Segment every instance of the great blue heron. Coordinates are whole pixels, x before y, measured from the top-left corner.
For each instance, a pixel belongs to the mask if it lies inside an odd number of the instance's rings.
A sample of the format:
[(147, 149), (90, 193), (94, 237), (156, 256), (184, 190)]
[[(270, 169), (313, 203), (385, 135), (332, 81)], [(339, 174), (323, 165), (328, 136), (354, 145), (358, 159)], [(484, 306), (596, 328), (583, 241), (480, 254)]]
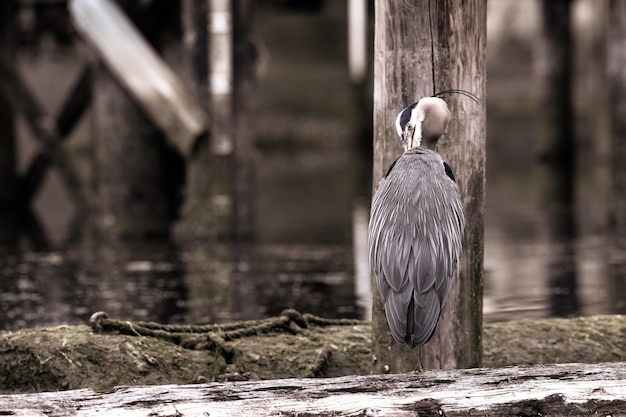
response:
[(380, 182), (372, 204), (369, 229), (369, 257), (377, 282), (392, 336), (399, 343), (405, 343), (411, 348), (424, 344), (431, 338), (453, 281), (461, 251), (464, 222), (463, 208), (460, 196), (452, 171), (435, 150), (437, 142), (444, 132), (451, 116), (445, 101), (436, 97), (425, 97), (400, 112), (396, 120), (397, 131), (406, 151), (391, 166)]

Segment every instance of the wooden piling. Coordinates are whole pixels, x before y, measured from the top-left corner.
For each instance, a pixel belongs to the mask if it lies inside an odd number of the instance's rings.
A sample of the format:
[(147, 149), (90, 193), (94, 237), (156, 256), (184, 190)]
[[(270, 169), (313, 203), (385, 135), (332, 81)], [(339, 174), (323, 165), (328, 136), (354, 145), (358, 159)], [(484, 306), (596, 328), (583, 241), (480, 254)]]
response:
[(185, 199), (181, 221), (177, 228), (180, 234), (188, 237), (218, 240), (231, 237), (233, 228), (232, 211), (232, 173), (233, 169), (231, 133), (227, 130), (232, 126), (223, 120), (232, 118), (232, 107), (229, 102), (218, 106), (212, 92), (210, 77), (210, 61), (212, 57), (210, 47), (210, 39), (211, 33), (208, 29), (210, 10), (208, 0), (184, 0), (184, 33), (187, 58), (192, 64), (192, 71), (197, 88), (197, 97), (208, 108), (210, 116), (209, 134), (200, 138), (194, 151), (187, 161), (187, 169), (185, 189)]
[[(95, 159), (96, 205), (99, 229), (113, 236), (134, 237), (167, 235), (172, 221), (176, 218), (180, 202), (184, 177), (184, 166), (182, 158), (166, 141), (164, 135), (148, 118), (118, 81), (102, 63), (97, 60), (92, 67), (93, 81), (93, 135)], [(153, 32), (152, 41), (157, 47), (162, 34)], [(142, 22), (135, 21), (139, 29), (143, 29)], [(162, 22), (160, 27), (167, 27), (168, 22)], [(143, 17), (150, 22), (144, 9)], [(165, 15), (170, 20), (178, 17)]]
[(626, 307), (619, 299), (619, 294), (624, 294), (626, 270), (626, 133), (626, 3), (618, 0), (609, 0), (609, 8), (607, 30), (607, 73), (609, 97), (609, 121), (611, 141), (610, 166), (610, 176), (612, 181), (610, 193), (609, 210), (610, 263), (609, 264), (611, 300), (613, 311), (617, 312), (626, 313)]
[(210, 114), (209, 135), (200, 140), (195, 151), (188, 160), (186, 198), (180, 230), (182, 234), (213, 240), (225, 240), (233, 238), (240, 240), (251, 240), (254, 234), (253, 202), (254, 198), (253, 181), (254, 177), (253, 154), (254, 130), (252, 117), (254, 104), (256, 49), (251, 37), (256, 7), (256, 2), (244, 0), (185, 0), (184, 5), (185, 16), (183, 20), (188, 58), (193, 64), (193, 72), (198, 88), (198, 98), (206, 104)]
[(0, 94), (0, 129), (2, 133), (0, 140), (0, 205), (3, 211), (9, 211), (15, 208), (17, 202), (16, 173), (15, 125), (14, 124), (14, 115), (13, 110), (9, 102)]
[(233, 214), (234, 222), (234, 228), (233, 233), (238, 241), (253, 239), (255, 234), (254, 199), (254, 145), (256, 137), (254, 118), (256, 107), (256, 66), (258, 54), (256, 44), (253, 39), (254, 35), (254, 25), (257, 6), (257, 2), (253, 0), (233, 0), (233, 23), (235, 30), (233, 36), (233, 83), (234, 115), (233, 119), (234, 149), (234, 160), (235, 168), (233, 176), (234, 210)]
[(465, 1), (451, 0), (432, 2), (425, 0), (402, 2), (389, 0), (375, 2), (374, 119), (374, 181), (375, 187), (390, 165), (403, 151), (395, 130), (395, 117), (402, 108), (424, 97), (446, 89), (461, 89), (469, 91), (480, 98), (480, 105), (463, 96), (451, 95), (444, 97), (452, 113), (452, 120), (438, 148), (443, 158), (453, 167), (464, 204), (466, 223), (463, 255), (459, 267), (459, 276), (452, 288), (437, 328), (430, 342), (414, 351), (394, 342), (389, 332), (381, 301), (376, 288), (373, 295), (373, 349), (376, 372), (402, 372), (414, 370), (420, 358), (423, 368), (458, 368), (478, 366), (481, 361), (484, 197), (484, 186), (486, 103), (485, 87), (486, 77), (486, 0)]
[[(14, 112), (9, 99), (4, 91), (4, 88), (0, 88), (0, 129), (2, 133), (0, 140), (0, 206), (3, 212), (8, 212), (14, 210), (17, 202), (17, 197), (16, 152), (15, 135)], [(14, 19), (13, 10), (14, 6), (13, 1), (5, 1), (0, 4), (0, 54), (8, 58), (0, 61), (7, 63), (12, 62), (8, 57), (13, 55), (12, 41), (13, 33), (13, 23)], [(5, 83), (9, 80), (3, 79), (0, 83)]]
[(183, 174), (182, 162), (179, 155), (165, 144), (165, 140), (161, 132), (151, 123), (105, 67), (99, 63), (93, 65), (93, 130), (92, 135), (95, 155), (96, 207), (99, 228), (104, 232), (113, 236), (132, 237), (167, 235), (177, 209), (177, 190), (181, 185)]
[(571, 0), (544, 0), (542, 4), (542, 35), (538, 43), (539, 51), (539, 71), (541, 99), (538, 111), (539, 130), (537, 136), (539, 140), (537, 152), (541, 161), (542, 187), (542, 196), (551, 251), (548, 261), (547, 269), (550, 288), (557, 289), (551, 296), (550, 302), (552, 314), (558, 316), (569, 316), (578, 314), (576, 256), (575, 240), (577, 234), (575, 216), (576, 158), (576, 138), (574, 134), (573, 81), (573, 60)]

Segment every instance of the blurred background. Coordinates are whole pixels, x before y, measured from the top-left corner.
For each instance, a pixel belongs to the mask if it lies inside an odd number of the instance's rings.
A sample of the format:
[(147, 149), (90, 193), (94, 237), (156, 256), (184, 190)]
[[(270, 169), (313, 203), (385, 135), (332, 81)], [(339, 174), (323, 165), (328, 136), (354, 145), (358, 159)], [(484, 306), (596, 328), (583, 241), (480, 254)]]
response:
[[(93, 312), (101, 310), (116, 318), (177, 323), (221, 322), (266, 317), (290, 308), (327, 317), (368, 318), (369, 275), (364, 252), (371, 189), (373, 2), (324, 0), (205, 1), (191, 0), (124, 0), (117, 3), (210, 116), (212, 136), (201, 135), (192, 153), (181, 152), (121, 82), (125, 74), (111, 74), (101, 52), (89, 41), (90, 27), (75, 29), (88, 17), (71, 17), (65, 0), (12, 0), (0, 5), (0, 129), (0, 331), (26, 327), (85, 323)], [(484, 319), (488, 321), (544, 317), (626, 312), (623, 268), (611, 242), (611, 148), (606, 57), (608, 1), (489, 0), (488, 5), (488, 67), (487, 134)], [(551, 116), (556, 98), (567, 109), (558, 125)], [(567, 65), (552, 65), (554, 51), (564, 54)], [(226, 67), (215, 65), (226, 50)], [(215, 82), (226, 72), (226, 89)]]

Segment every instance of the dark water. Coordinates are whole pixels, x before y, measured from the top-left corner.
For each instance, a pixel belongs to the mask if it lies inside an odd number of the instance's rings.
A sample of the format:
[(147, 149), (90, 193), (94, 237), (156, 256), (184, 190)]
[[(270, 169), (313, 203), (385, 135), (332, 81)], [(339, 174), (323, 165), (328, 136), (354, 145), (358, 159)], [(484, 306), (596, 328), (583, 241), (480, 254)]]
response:
[[(8, 331), (25, 327), (85, 323), (93, 312), (101, 310), (121, 319), (197, 323), (252, 319), (278, 314), (287, 307), (327, 317), (363, 317), (365, 309), (356, 289), (364, 286), (355, 282), (355, 263), (352, 243), (356, 162), (346, 149), (321, 147), (314, 151), (293, 149), (260, 156), (257, 167), (260, 195), (256, 206), (260, 244), (248, 245), (215, 245), (172, 240), (131, 242), (99, 240), (88, 224), (77, 219), (59, 181), (49, 180), (35, 211), (45, 237), (20, 235), (0, 252), (0, 329)], [(590, 179), (578, 184), (576, 235), (569, 238), (554, 236), (541, 185), (544, 179), (541, 166), (533, 161), (531, 152), (515, 148), (488, 158), (484, 310), (485, 321), (623, 312), (625, 297), (621, 278), (609, 274), (610, 261), (607, 229), (602, 225), (605, 188)], [(521, 137), (528, 120), (501, 120)], [(507, 151), (516, 156), (507, 160)]]
[(349, 248), (344, 247), (301, 245), (238, 248), (236, 253), (230, 247), (188, 247), (183, 250), (174, 244), (162, 242), (119, 243), (111, 246), (93, 242), (64, 252), (27, 252), (3, 256), (0, 286), (0, 324), (3, 330), (13, 330), (26, 327), (86, 323), (93, 311), (106, 311), (110, 316), (132, 320), (146, 320), (171, 323), (204, 323), (258, 318), (278, 314), (287, 307), (329, 317), (358, 317), (352, 285)]
[[(367, 309), (367, 278), (363, 278), (363, 258), (355, 260), (353, 247), (363, 245), (363, 220), (354, 222), (363, 188), (363, 162), (355, 151), (353, 92), (348, 84), (345, 60), (345, 19), (341, 2), (327, 2), (329, 10), (319, 15), (268, 13), (260, 18), (259, 36), (265, 43), (264, 70), (259, 83), (255, 185), (255, 217), (257, 221), (256, 245), (218, 245), (180, 240), (126, 242), (100, 240), (87, 220), (80, 219), (57, 172), (53, 168), (31, 207), (39, 227), (15, 229), (16, 219), (0, 219), (0, 331), (27, 327), (85, 323), (93, 312), (102, 310), (119, 319), (195, 323), (261, 318), (291, 308), (327, 317), (363, 317)], [(575, 122), (579, 148), (575, 178), (575, 200), (555, 211), (556, 198), (550, 190), (550, 177), (536, 155), (537, 105), (532, 79), (532, 43), (518, 38), (515, 43), (504, 42), (501, 52), (489, 41), (487, 172), (484, 320), (584, 315), (626, 312), (626, 287), (617, 267), (626, 257), (611, 252), (607, 208), (610, 199), (606, 157), (589, 93), (597, 85), (585, 80), (588, 89), (575, 93), (585, 98)], [(80, 67), (81, 55), (66, 51), (63, 55), (22, 57), (18, 66), (28, 84), (49, 114), (56, 114)], [(74, 157), (86, 185), (93, 181), (88, 114), (64, 146)], [(19, 168), (22, 172), (38, 149), (22, 122), (19, 126)], [(575, 221), (563, 232), (558, 210), (571, 213)]]
[(85, 323), (93, 312), (103, 310), (112, 316), (126, 319), (182, 323), (221, 322), (278, 315), (283, 309), (292, 308), (326, 317), (362, 317), (361, 308), (357, 307), (353, 281), (352, 212), (356, 168), (346, 172), (346, 166), (354, 168), (356, 156), (346, 146), (322, 145), (301, 148), (297, 146), (285, 149), (263, 148), (257, 159), (255, 218), (259, 219), (255, 244), (216, 244), (178, 239), (129, 241), (101, 239), (89, 220), (80, 217), (63, 189), (64, 184), (53, 174), (38, 199), (32, 214), (38, 225), (28, 233), (25, 229), (5, 230), (12, 241), (0, 248), (0, 330), (12, 330), (25, 327)]
[[(364, 221), (354, 222), (355, 207), (359, 207), (355, 191), (360, 170), (358, 157), (343, 136), (339, 140), (307, 145), (306, 139), (288, 148), (277, 148), (262, 141), (256, 163), (258, 243), (249, 245), (217, 245), (173, 239), (165, 241), (109, 241), (99, 239), (87, 220), (80, 219), (54, 170), (34, 205), (33, 213), (41, 228), (29, 236), (22, 230), (12, 230), (13, 220), (6, 220), (2, 235), (11, 241), (0, 248), (0, 330), (12, 330), (25, 327), (85, 323), (93, 312), (101, 310), (121, 319), (197, 323), (252, 319), (278, 314), (287, 307), (327, 317), (363, 317), (366, 311), (363, 302), (363, 282), (357, 283), (353, 246), (355, 223), (362, 247)], [(556, 316), (569, 316), (624, 312), (626, 299), (622, 277), (610, 275), (611, 259), (606, 214), (609, 193), (602, 172), (595, 172), (604, 165), (590, 160), (578, 166), (577, 198), (572, 208), (576, 218), (574, 234), (556, 236), (550, 207), (555, 203), (545, 195), (545, 170), (525, 141), (533, 120), (532, 115), (510, 116), (493, 111), (489, 124), (485, 257), (484, 317), (487, 321)], [(332, 132), (348, 132), (338, 121), (320, 119), (315, 125)], [(304, 121), (296, 119), (286, 126), (302, 126)], [(506, 132), (506, 144), (498, 140), (499, 132)]]
[[(313, 152), (273, 152), (268, 157), (273, 163), (259, 165), (259, 186), (268, 190), (257, 205), (258, 215), (265, 220), (259, 228), (262, 243), (251, 245), (214, 245), (198, 242), (148, 240), (136, 242), (99, 240), (87, 223), (77, 221), (77, 227), (72, 228), (72, 213), (57, 217), (55, 210), (66, 210), (72, 203), (59, 201), (59, 193), (49, 190), (50, 210), (36, 212), (46, 238), (22, 235), (9, 247), (1, 250), (0, 262), (0, 330), (12, 330), (26, 327), (85, 323), (93, 312), (101, 310), (121, 319), (197, 323), (252, 319), (278, 314), (287, 307), (327, 317), (363, 317), (365, 309), (356, 294), (354, 251), (352, 243), (354, 198), (349, 195), (355, 180), (351, 175), (342, 175), (351, 158), (335, 148), (335, 157), (328, 157), (328, 148)], [(605, 236), (586, 211), (596, 212), (584, 198), (578, 206), (578, 235), (572, 240), (560, 240), (550, 235), (549, 218), (541, 192), (542, 168), (519, 161), (525, 156), (516, 151), (515, 163), (492, 164), (487, 183), (484, 314), (485, 320), (597, 314), (623, 311), (624, 297), (608, 273), (608, 248)], [(601, 188), (580, 184), (580, 191), (602, 193)], [(328, 198), (329, 182), (335, 180), (333, 198)], [(61, 186), (52, 182), (47, 187)]]

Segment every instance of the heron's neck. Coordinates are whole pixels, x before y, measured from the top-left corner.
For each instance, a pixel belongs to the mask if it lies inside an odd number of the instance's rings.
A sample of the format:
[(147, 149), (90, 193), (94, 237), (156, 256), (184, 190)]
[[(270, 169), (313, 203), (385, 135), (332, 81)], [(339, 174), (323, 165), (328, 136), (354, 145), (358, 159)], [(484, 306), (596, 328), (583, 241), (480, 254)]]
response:
[(439, 138), (440, 137), (423, 137), (419, 146), (419, 147), (429, 149), (435, 151), (437, 150), (437, 146)]

